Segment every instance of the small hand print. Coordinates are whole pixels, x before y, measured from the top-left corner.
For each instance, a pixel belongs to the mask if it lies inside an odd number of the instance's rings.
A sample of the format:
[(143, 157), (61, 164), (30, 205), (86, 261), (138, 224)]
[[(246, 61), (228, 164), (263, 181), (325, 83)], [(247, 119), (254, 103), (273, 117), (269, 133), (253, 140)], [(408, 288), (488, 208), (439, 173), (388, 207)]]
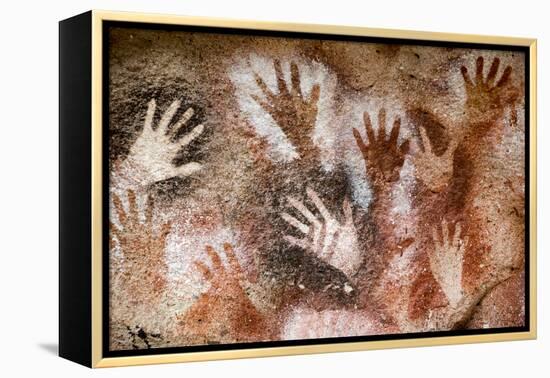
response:
[(281, 64), (279, 60), (275, 60), (274, 65), (278, 89), (278, 93), (272, 92), (262, 78), (255, 72), (255, 79), (265, 98), (254, 95), (250, 95), (273, 119), (282, 130), (292, 144), (296, 147), (298, 153), (302, 158), (309, 151), (314, 149), (311, 138), (316, 122), (318, 110), (318, 103), (320, 95), (320, 84), (315, 84), (312, 88), (309, 97), (307, 99), (301, 89), (300, 71), (296, 63), (292, 62), (290, 66), (291, 70), (291, 89), (289, 92), (282, 70)]
[(364, 310), (347, 310), (343, 309), (335, 310), (327, 310), (317, 311), (305, 308), (297, 307), (289, 316), (283, 327), (282, 334), (282, 339), (288, 340), (358, 336), (370, 335), (397, 331), (394, 325), (385, 323), (377, 314)]
[(182, 103), (178, 100), (174, 101), (162, 116), (157, 127), (153, 128), (153, 122), (156, 110), (156, 103), (153, 98), (149, 103), (142, 133), (131, 148), (127, 160), (132, 166), (137, 168), (137, 174), (141, 180), (141, 184), (145, 186), (160, 181), (179, 176), (183, 177), (192, 175), (202, 168), (201, 164), (194, 162), (187, 163), (178, 167), (173, 165), (173, 160), (178, 152), (203, 133), (204, 127), (201, 123), (176, 141), (179, 130), (187, 124), (194, 114), (193, 108), (189, 108), (174, 125), (170, 127), (173, 118)]
[(224, 250), (227, 265), (223, 261), (219, 254), (210, 246), (206, 246), (206, 252), (210, 260), (209, 264), (199, 261), (195, 261), (195, 266), (205, 281), (210, 283), (209, 289), (198, 297), (195, 303), (182, 315), (177, 316), (180, 327), (180, 332), (203, 343), (212, 342), (239, 342), (264, 340), (271, 332), (271, 324), (267, 323), (265, 316), (254, 306), (245, 289), (249, 284), (239, 263), (232, 247), (229, 243), (224, 243)]
[(125, 270), (131, 274), (126, 275), (129, 280), (139, 281), (136, 285), (158, 294), (165, 286), (166, 265), (164, 257), (167, 238), (173, 225), (169, 222), (162, 224), (156, 231), (153, 222), (154, 203), (151, 196), (147, 196), (144, 216), (145, 220), (141, 223), (135, 192), (129, 189), (127, 193), (128, 205), (128, 211), (125, 211), (121, 200), (116, 194), (112, 194), (112, 201), (117, 215), (120, 228), (111, 221), (110, 226), (110, 244), (115, 246), (118, 241), (124, 260)]
[(290, 205), (309, 221), (311, 225), (307, 225), (285, 211), (280, 215), (284, 220), (306, 236), (301, 239), (285, 234), (284, 239), (288, 242), (312, 253), (320, 259), (342, 271), (349, 277), (356, 273), (362, 261), (362, 257), (358, 246), (357, 233), (354, 223), (352, 209), (349, 200), (345, 199), (343, 203), (343, 222), (339, 222), (331, 215), (318, 195), (313, 189), (307, 187), (306, 192), (309, 199), (314, 203), (322, 217), (322, 222), (301, 202), (291, 197), (287, 197)]
[(414, 161), (417, 175), (422, 182), (433, 192), (440, 192), (448, 185), (453, 173), (453, 163), (454, 153), (458, 144), (458, 138), (452, 136), (446, 150), (442, 155), (438, 156), (432, 151), (432, 145), (424, 127), (419, 128), (423, 150), (418, 151), (414, 157)]
[(511, 82), (512, 66), (506, 66), (499, 80), (495, 83), (500, 63), (500, 58), (494, 58), (485, 80), (483, 76), (484, 59), (480, 55), (476, 62), (476, 74), (474, 80), (471, 79), (468, 70), (464, 65), (460, 69), (464, 79), (467, 99), (466, 106), (468, 110), (471, 123), (489, 122), (491, 123), (497, 121), (503, 114), (506, 106), (512, 105), (517, 99), (519, 95), (517, 88), (513, 87)]
[(463, 296), (462, 283), (462, 273), (464, 252), (468, 242), (468, 237), (461, 238), (461, 228), (460, 223), (456, 223), (454, 233), (451, 240), (449, 236), (450, 231), (446, 221), (444, 219), (441, 224), (441, 238), (438, 228), (433, 229), (434, 250), (429, 255), (430, 266), (434, 277), (441, 287), (447, 298), (451, 307), (455, 308)]
[(386, 113), (384, 109), (380, 109), (378, 117), (379, 129), (376, 137), (369, 114), (365, 111), (364, 116), (364, 122), (368, 140), (368, 146), (364, 141), (359, 131), (354, 128), (353, 133), (366, 165), (367, 174), (375, 188), (382, 188), (398, 180), (400, 176), (400, 170), (404, 163), (405, 157), (409, 150), (409, 140), (405, 140), (399, 147), (398, 140), (401, 122), (399, 118), (395, 119), (389, 138), (386, 137)]
[(222, 289), (226, 290), (230, 288), (235, 289), (242, 290), (241, 283), (245, 282), (245, 276), (234, 252), (232, 245), (228, 243), (224, 243), (224, 251), (227, 258), (228, 267), (225, 267), (218, 253), (210, 246), (206, 245), (206, 252), (211, 262), (211, 269), (208, 265), (201, 261), (195, 261), (194, 265), (203, 277), (203, 279), (211, 284), (211, 290), (217, 290)]

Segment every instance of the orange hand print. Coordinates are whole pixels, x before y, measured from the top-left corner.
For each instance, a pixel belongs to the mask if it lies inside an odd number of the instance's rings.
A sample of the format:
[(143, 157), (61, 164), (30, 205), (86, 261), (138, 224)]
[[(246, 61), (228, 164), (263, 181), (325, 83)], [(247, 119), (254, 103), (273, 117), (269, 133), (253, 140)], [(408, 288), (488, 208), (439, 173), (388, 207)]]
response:
[(200, 296), (187, 312), (178, 318), (182, 335), (197, 342), (242, 342), (265, 339), (269, 336), (268, 325), (264, 315), (257, 310), (245, 290), (247, 284), (245, 276), (236, 256), (233, 247), (228, 243), (224, 243), (224, 249), (227, 265), (224, 264), (221, 257), (211, 246), (206, 246), (206, 253), (210, 261), (209, 265), (201, 261), (196, 261), (195, 265), (205, 281), (210, 283), (210, 288)]
[(166, 275), (167, 269), (164, 257), (167, 238), (171, 228), (171, 222), (163, 223), (159, 229), (155, 230), (153, 219), (154, 202), (151, 196), (147, 196), (144, 215), (145, 221), (141, 223), (135, 192), (129, 189), (127, 193), (128, 205), (128, 211), (125, 211), (120, 197), (112, 193), (112, 200), (120, 224), (120, 228), (111, 221), (110, 226), (110, 239), (113, 246), (118, 242), (123, 256), (123, 276), (132, 292), (152, 299), (166, 287)]

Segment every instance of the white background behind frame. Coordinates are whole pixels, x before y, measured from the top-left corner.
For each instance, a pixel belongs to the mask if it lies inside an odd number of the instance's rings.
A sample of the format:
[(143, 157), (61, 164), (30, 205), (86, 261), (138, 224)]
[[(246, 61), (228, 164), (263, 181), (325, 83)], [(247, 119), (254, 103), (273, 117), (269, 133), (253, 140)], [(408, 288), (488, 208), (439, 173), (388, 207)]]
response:
[[(2, 299), (0, 314), (0, 373), (8, 377), (26, 376), (87, 377), (93, 374), (103, 377), (127, 376), (138, 377), (226, 377), (335, 376), (365, 377), (392, 376), (452, 377), (479, 376), (515, 377), (521, 376), (542, 377), (550, 371), (550, 331), (545, 323), (546, 307), (550, 279), (544, 274), (549, 261), (545, 253), (550, 244), (544, 230), (550, 228), (550, 199), (544, 197), (549, 188), (550, 174), (545, 172), (545, 162), (550, 162), (550, 131), (544, 128), (549, 112), (543, 105), (550, 103), (549, 83), (550, 50), (545, 46), (550, 37), (545, 2), (533, 0), (515, 1), (456, 0), (452, 2), (391, 0), (374, 2), (344, 0), (332, 1), (316, 1), (278, 0), (273, 2), (236, 0), (158, 0), (154, 2), (142, 0), (46, 2), (21, 0), (3, 2), (1, 80), (2, 112), (0, 147), (2, 182), (0, 188), (2, 239), (0, 259), (0, 283)], [(109, 369), (92, 371), (57, 357), (58, 223), (58, 21), (90, 9), (118, 10), (301, 23), (312, 23), (457, 33), (481, 34), (538, 38), (538, 184), (538, 340), (329, 354)]]

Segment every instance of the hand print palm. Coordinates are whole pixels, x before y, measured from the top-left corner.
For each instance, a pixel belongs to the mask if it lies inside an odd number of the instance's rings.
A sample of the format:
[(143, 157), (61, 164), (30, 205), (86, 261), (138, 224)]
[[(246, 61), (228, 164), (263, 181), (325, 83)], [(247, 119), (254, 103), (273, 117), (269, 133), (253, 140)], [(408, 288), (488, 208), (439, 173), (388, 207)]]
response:
[(506, 106), (514, 103), (518, 96), (517, 89), (512, 86), (510, 78), (512, 71), (511, 66), (507, 66), (503, 72), (501, 77), (495, 85), (495, 82), (500, 63), (500, 58), (494, 58), (487, 76), (486, 80), (484, 80), (483, 73), (484, 61), (483, 57), (479, 57), (476, 61), (476, 73), (474, 81), (469, 76), (468, 69), (464, 66), (461, 67), (461, 72), (463, 76), (465, 84), (467, 100), (466, 105), (473, 123), (484, 122), (492, 122), (497, 121), (502, 115)]
[(157, 127), (153, 129), (153, 121), (156, 109), (156, 102), (153, 98), (149, 103), (142, 133), (131, 148), (128, 161), (138, 168), (143, 185), (179, 176), (189, 176), (201, 169), (201, 164), (194, 162), (184, 164), (178, 167), (174, 166), (172, 162), (178, 152), (204, 132), (204, 126), (201, 124), (197, 126), (179, 140), (174, 140), (179, 131), (190, 120), (194, 113), (192, 108), (188, 109), (174, 126), (169, 128), (171, 121), (181, 104), (179, 100), (174, 101), (162, 116)]
[(362, 260), (358, 245), (357, 234), (353, 219), (352, 209), (348, 199), (344, 200), (343, 207), (344, 218), (343, 223), (338, 222), (330, 213), (316, 192), (307, 187), (306, 192), (308, 197), (316, 206), (324, 221), (319, 220), (302, 202), (291, 197), (287, 198), (291, 206), (295, 209), (311, 223), (310, 227), (284, 211), (281, 216), (284, 220), (306, 236), (302, 239), (285, 234), (284, 239), (290, 243), (312, 253), (320, 259), (342, 271), (349, 277), (357, 271)]
[(420, 134), (423, 147), (423, 151), (419, 151), (414, 158), (416, 172), (421, 181), (433, 192), (439, 192), (447, 186), (453, 174), (453, 161), (454, 153), (457, 147), (459, 138), (452, 136), (445, 152), (439, 156), (434, 154), (430, 140), (424, 128), (420, 126)]
[(318, 102), (320, 95), (320, 87), (318, 83), (312, 87), (309, 99), (306, 99), (301, 89), (301, 83), (299, 70), (297, 65), (293, 61), (291, 64), (291, 90), (289, 91), (283, 75), (281, 64), (279, 60), (275, 60), (274, 65), (278, 89), (278, 93), (272, 92), (261, 77), (255, 72), (256, 83), (263, 93), (265, 99), (252, 94), (252, 97), (273, 119), (282, 130), (293, 145), (297, 148), (297, 151), (302, 158), (312, 148), (311, 135), (315, 126), (318, 110)]
[(405, 157), (409, 150), (409, 140), (404, 141), (399, 147), (398, 140), (401, 122), (399, 118), (395, 119), (389, 138), (386, 140), (386, 113), (384, 109), (380, 109), (378, 117), (378, 137), (374, 132), (369, 114), (365, 111), (364, 116), (364, 122), (368, 140), (368, 145), (365, 144), (361, 135), (357, 129), (353, 128), (353, 135), (365, 161), (367, 174), (370, 179), (373, 186), (381, 188), (398, 180), (400, 176), (400, 170), (404, 163)]

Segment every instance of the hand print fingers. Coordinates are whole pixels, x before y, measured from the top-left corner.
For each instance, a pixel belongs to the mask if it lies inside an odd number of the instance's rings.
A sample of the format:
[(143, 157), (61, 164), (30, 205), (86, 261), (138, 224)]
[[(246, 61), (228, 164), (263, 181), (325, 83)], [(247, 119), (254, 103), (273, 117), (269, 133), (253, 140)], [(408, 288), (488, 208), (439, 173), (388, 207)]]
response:
[(475, 78), (477, 86), (478, 85), (483, 85), (483, 72), (484, 60), (481, 56), (477, 58), (476, 63), (476, 78)]
[(461, 225), (458, 221), (455, 225), (454, 235), (453, 238), (452, 245), (454, 246), (458, 246), (460, 245), (461, 231)]
[(118, 239), (111, 233), (109, 236), (109, 250), (112, 250), (116, 245)]
[(145, 119), (143, 132), (148, 132), (152, 130), (153, 128), (153, 121), (156, 109), (156, 103), (155, 99), (151, 99), (148, 105), (148, 107)]
[(195, 260), (194, 265), (199, 272), (200, 272), (203, 277), (204, 280), (208, 281), (212, 281), (213, 277), (214, 278), (212, 273), (210, 269), (209, 269), (207, 265), (200, 261), (196, 261)]
[(333, 219), (331, 215), (318, 195), (314, 190), (309, 187), (306, 188), (306, 193), (309, 198), (315, 205), (319, 211), (321, 215), (327, 222), (329, 221), (333, 221)]
[(331, 312), (329, 312), (329, 318), (327, 323), (327, 327), (329, 331), (332, 335), (338, 335), (338, 327), (337, 329), (339, 317), (337, 316), (335, 311)]
[(297, 210), (311, 223), (320, 225), (319, 221), (312, 212), (308, 210), (302, 202), (295, 199), (287, 195), (287, 199), (291, 206), (295, 208)]
[(376, 139), (374, 129), (373, 129), (371, 120), (369, 115), (368, 112), (364, 112), (363, 117), (363, 119), (368, 139), (369, 145), (376, 143)]
[(385, 141), (386, 139), (386, 129), (385, 131), (386, 125), (386, 113), (385, 109), (381, 108), (379, 112), (378, 117), (378, 137), (379, 141)]
[[(287, 214), (288, 216), (282, 216), (285, 220), (303, 231), (308, 228), (307, 236), (306, 240), (310, 240), (310, 245), (305, 248), (307, 250), (311, 249), (316, 254), (320, 254), (323, 248), (324, 228), (325, 225), (317, 219), (313, 213), (301, 202), (291, 197), (287, 197), (287, 199), (291, 205), (303, 215), (311, 224), (310, 226), (302, 225), (299, 221)], [(289, 238), (292, 238), (292, 244), (303, 246), (303, 242), (299, 242), (294, 238), (290, 237), (285, 239), (290, 242)]]
[(351, 203), (347, 197), (346, 197), (343, 202), (342, 208), (344, 216), (344, 222), (346, 225), (353, 224), (353, 211), (351, 205)]
[(283, 94), (288, 93), (288, 92), (282, 69), (281, 63), (278, 59), (274, 59), (274, 67), (276, 75), (276, 79), (279, 92), (279, 94)]
[(160, 257), (164, 256), (164, 251), (166, 246), (167, 240), (172, 228), (172, 222), (167, 222), (162, 224), (159, 229), (155, 239), (150, 241), (157, 244), (158, 248), (153, 248), (151, 255), (156, 255), (156, 257)]
[[(397, 145), (399, 136), (401, 123), (401, 119), (400, 118), (396, 118), (393, 125), (388, 142), (389, 145), (392, 146)], [(409, 152), (409, 141), (408, 139), (403, 142), (399, 148), (399, 150), (402, 156), (405, 155)]]
[(203, 124), (199, 124), (190, 131), (190, 132), (183, 136), (179, 142), (180, 147), (182, 148), (189, 144), (190, 143), (196, 138), (202, 134), (204, 130), (204, 128)]
[(314, 84), (311, 90), (309, 101), (310, 106), (311, 105), (314, 105), (318, 103), (320, 96), (320, 89), (321, 89), (319, 84)]
[(153, 226), (153, 219), (154, 201), (152, 196), (148, 195), (146, 199), (145, 212), (145, 224), (148, 228)]
[(114, 223), (110, 222), (109, 223), (109, 227), (111, 243), (115, 244), (114, 243), (114, 238), (116, 238), (119, 242), (121, 239), (123, 234), (122, 232)]
[(421, 138), (422, 146), (424, 150), (423, 152), (428, 155), (432, 155), (432, 152), (431, 143), (427, 135), (426, 131), (424, 127), (420, 127), (419, 129)]
[(177, 167), (177, 171), (179, 176), (184, 177), (190, 176), (195, 173), (202, 169), (202, 165), (200, 163), (192, 162), (190, 163), (184, 164), (181, 166)]
[(438, 251), (441, 247), (441, 243), (439, 235), (439, 232), (437, 227), (433, 227), (432, 230), (432, 236), (436, 251), (437, 249)]
[(257, 95), (251, 94), (251, 98), (265, 111), (268, 112), (271, 110), (272, 106), (266, 101)]
[(300, 73), (298, 67), (296, 63), (292, 62), (290, 66), (291, 70), (291, 79), (292, 93), (293, 95), (302, 96), (302, 94), (300, 84)]
[(160, 237), (165, 239), (170, 233), (172, 228), (172, 222), (167, 222), (163, 224), (160, 229), (160, 233), (159, 235)]
[(225, 242), (223, 246), (230, 268), (231, 266), (232, 274), (235, 274), (238, 278), (240, 280), (244, 279), (244, 273), (237, 258), (233, 248), (231, 244)]
[(193, 117), (194, 113), (194, 109), (190, 106), (181, 117), (177, 123), (171, 128), (171, 135), (177, 135), (180, 129), (186, 125), (189, 120)]
[(292, 245), (296, 246), (303, 249), (307, 251), (311, 248), (311, 246), (307, 239), (299, 239), (290, 235), (285, 235), (284, 234), (283, 239)]
[(467, 87), (471, 87), (474, 85), (469, 75), (467, 68), (464, 66), (462, 66), (461, 69), (461, 73), (463, 77), (465, 83)]
[(443, 246), (447, 248), (449, 245), (449, 230), (448, 225), (446, 220), (445, 219), (441, 222), (442, 232), (442, 242)]
[(356, 128), (353, 128), (353, 135), (360, 150), (364, 159), (366, 159), (367, 158), (368, 150), (367, 146), (365, 145), (361, 136), (359, 132)]
[(469, 238), (470, 237), (466, 236), (462, 239), (461, 250), (464, 251), (464, 249), (468, 246)]
[(510, 115), (510, 123), (512, 127), (517, 127), (518, 125), (518, 112), (516, 108), (514, 106), (511, 110)]
[(172, 102), (172, 103), (162, 116), (158, 126), (157, 132), (160, 132), (167, 136), (168, 133), (168, 127), (175, 114), (179, 108), (181, 103), (181, 101), (180, 100), (176, 100)]
[[(268, 101), (272, 101), (273, 99), (273, 94), (265, 82), (260, 76), (259, 74), (255, 73), (254, 74), (254, 75), (256, 83), (264, 95), (268, 100)], [(267, 103), (263, 100), (261, 100), (258, 96), (252, 95), (253, 99), (259, 103), (259, 105), (263, 103), (267, 105)]]
[(326, 225), (318, 222), (313, 224), (311, 233), (312, 245), (313, 252), (318, 256), (322, 255), (323, 248), (323, 244), (324, 238), (326, 234)]
[(330, 259), (336, 250), (340, 235), (340, 230), (338, 229), (333, 233), (327, 232), (326, 228), (325, 226), (324, 233), (323, 244), (321, 253), (320, 257), (326, 261)]
[(490, 87), (491, 86), (492, 86), (495, 80), (498, 70), (500, 63), (500, 59), (497, 57), (495, 57), (492, 63), (488, 74), (487, 77), (486, 85)]
[(400, 129), (401, 124), (401, 120), (400, 118), (396, 118), (393, 125), (388, 142), (391, 145), (397, 145)]
[(130, 189), (127, 193), (128, 203), (128, 210), (129, 222), (135, 224), (139, 223), (139, 216), (137, 202), (136, 195), (134, 191)]
[(124, 227), (124, 226), (127, 222), (127, 216), (119, 196), (118, 195), (113, 193), (112, 198), (113, 204), (117, 213), (119, 223)]
[(461, 140), (461, 135), (452, 135), (446, 150), (444, 154), (447, 159), (449, 159), (453, 155)]
[(496, 87), (500, 88), (503, 87), (509, 83), (509, 80), (512, 72), (512, 68), (511, 66), (507, 66), (503, 73), (502, 77), (501, 77), (496, 86)]
[(306, 235), (310, 232), (310, 227), (302, 223), (298, 220), (292, 216), (285, 212), (284, 211), (281, 215), (281, 216), (285, 221), (291, 225), (296, 228), (304, 234)]
[(207, 245), (206, 248), (207, 255), (208, 255), (212, 263), (212, 267), (215, 272), (219, 274), (223, 274), (225, 271), (220, 257), (217, 252), (216, 252), (212, 246)]

